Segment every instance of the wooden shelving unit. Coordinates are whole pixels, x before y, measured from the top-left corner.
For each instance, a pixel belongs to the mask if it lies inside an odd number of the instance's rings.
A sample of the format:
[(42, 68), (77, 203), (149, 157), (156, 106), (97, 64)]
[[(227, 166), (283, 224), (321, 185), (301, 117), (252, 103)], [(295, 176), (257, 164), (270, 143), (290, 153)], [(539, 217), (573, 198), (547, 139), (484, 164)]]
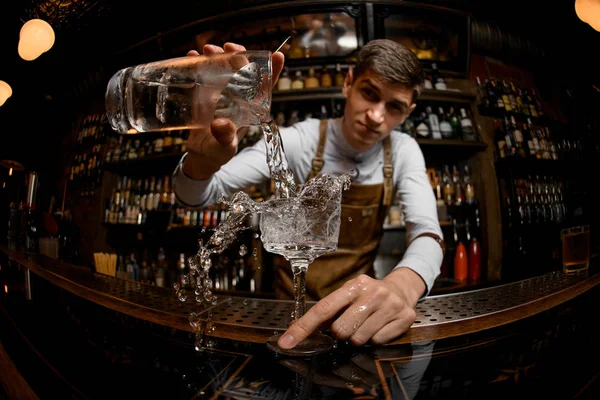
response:
[[(323, 100), (338, 99), (343, 100), (342, 87), (332, 87), (330, 88), (321, 88), (278, 91), (273, 91), (272, 96), (272, 102), (275, 103), (295, 101), (304, 101)], [(477, 93), (455, 90), (447, 90), (425, 89), (418, 98), (417, 101), (463, 102), (469, 103), (475, 99)]]

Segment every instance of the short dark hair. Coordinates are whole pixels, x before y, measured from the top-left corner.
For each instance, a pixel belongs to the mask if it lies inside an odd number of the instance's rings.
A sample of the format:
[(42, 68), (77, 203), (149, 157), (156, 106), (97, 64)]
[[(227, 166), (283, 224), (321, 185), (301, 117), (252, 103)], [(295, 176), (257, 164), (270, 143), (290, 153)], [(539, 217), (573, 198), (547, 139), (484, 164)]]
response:
[(368, 71), (375, 73), (384, 83), (391, 84), (402, 84), (413, 89), (413, 103), (421, 92), (424, 79), (424, 73), (420, 63), (415, 54), (409, 50), (406, 46), (388, 39), (377, 39), (369, 42), (361, 48), (358, 54), (356, 65), (354, 69), (354, 79), (356, 79), (362, 74)]

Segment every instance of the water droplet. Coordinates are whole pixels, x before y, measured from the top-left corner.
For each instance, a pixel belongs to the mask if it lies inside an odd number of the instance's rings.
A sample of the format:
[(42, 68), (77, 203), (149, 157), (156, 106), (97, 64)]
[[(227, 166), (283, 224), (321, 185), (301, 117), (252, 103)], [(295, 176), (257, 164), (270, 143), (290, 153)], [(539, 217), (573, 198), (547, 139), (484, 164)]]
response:
[(239, 255), (242, 256), (242, 257), (246, 255), (248, 251), (247, 246), (244, 244), (242, 244), (239, 249)]
[(259, 234), (258, 233), (254, 233), (254, 235), (253, 235), (255, 239), (258, 239), (259, 238)]
[(335, 350), (338, 346), (338, 344), (337, 340), (334, 340), (333, 343), (333, 347)]
[(351, 222), (352, 222), (352, 217), (348, 217), (348, 221)]
[(243, 305), (246, 306), (249, 304), (249, 300), (248, 299), (244, 299), (243, 301)]
[(252, 252), (254, 258), (256, 259), (257, 258), (257, 254), (258, 252), (257, 248), (254, 248), (253, 250), (253, 254)]
[(178, 298), (181, 302), (185, 302), (187, 298), (187, 295), (184, 290), (180, 290), (178, 293)]

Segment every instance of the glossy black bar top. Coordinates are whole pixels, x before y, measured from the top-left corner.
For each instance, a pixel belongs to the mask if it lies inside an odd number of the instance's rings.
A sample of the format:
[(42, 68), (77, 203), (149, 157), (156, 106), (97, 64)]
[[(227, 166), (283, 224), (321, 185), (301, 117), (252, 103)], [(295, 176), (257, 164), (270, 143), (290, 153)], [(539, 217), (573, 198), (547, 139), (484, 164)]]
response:
[[(526, 398), (587, 399), (598, 398), (600, 376), (596, 361), (600, 353), (597, 306), (600, 287), (593, 285), (575, 295), (555, 301), (557, 294), (595, 280), (595, 272), (572, 278), (569, 284), (560, 282), (558, 274), (542, 277), (547, 283), (538, 286), (535, 280), (522, 282), (520, 292), (544, 306), (541, 311), (525, 313), (508, 285), (491, 289), (504, 290), (504, 309), (521, 309), (520, 317), (497, 321), (493, 327), (486, 327), (485, 318), (479, 330), (473, 321), (464, 333), (456, 332), (444, 338), (433, 338), (381, 346), (353, 347), (340, 342), (330, 352), (311, 358), (289, 358), (272, 353), (242, 325), (237, 336), (229, 334), (215, 335), (220, 330), (226, 330), (227, 324), (216, 325), (215, 334), (204, 336), (201, 348), (195, 350), (193, 329), (180, 329), (111, 307), (56, 284), (32, 272), (27, 286), (25, 263), (1, 257), (0, 281), (7, 285), (0, 297), (0, 342), (22, 375), (39, 398), (116, 399), (142, 398), (148, 399), (487, 399)], [(272, 312), (259, 299), (225, 299), (212, 310), (212, 321), (228, 318)], [(496, 309), (496, 314), (486, 310), (500, 305), (486, 307), (485, 290), (463, 293), (471, 303), (453, 303), (454, 294), (427, 299), (424, 308), (445, 303), (460, 318), (461, 310), (504, 315)], [(444, 321), (421, 321), (431, 327), (443, 325)], [(441, 308), (431, 319), (445, 317)], [(260, 319), (256, 316), (242, 324), (249, 325)], [(221, 310), (233, 315), (220, 317)], [(75, 274), (95, 274), (75, 270)], [(269, 334), (274, 330), (262, 327)]]

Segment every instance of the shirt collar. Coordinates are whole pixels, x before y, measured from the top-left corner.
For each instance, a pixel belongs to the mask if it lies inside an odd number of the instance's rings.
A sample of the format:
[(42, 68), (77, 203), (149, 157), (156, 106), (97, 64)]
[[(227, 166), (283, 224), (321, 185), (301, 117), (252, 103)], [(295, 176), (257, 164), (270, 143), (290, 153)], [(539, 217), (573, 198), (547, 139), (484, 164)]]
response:
[(335, 147), (338, 153), (344, 157), (352, 160), (355, 162), (361, 162), (378, 153), (382, 145), (380, 141), (370, 150), (363, 152), (358, 151), (351, 146), (344, 135), (342, 127), (343, 117), (340, 117), (333, 120), (331, 133), (332, 133), (330, 141)]

